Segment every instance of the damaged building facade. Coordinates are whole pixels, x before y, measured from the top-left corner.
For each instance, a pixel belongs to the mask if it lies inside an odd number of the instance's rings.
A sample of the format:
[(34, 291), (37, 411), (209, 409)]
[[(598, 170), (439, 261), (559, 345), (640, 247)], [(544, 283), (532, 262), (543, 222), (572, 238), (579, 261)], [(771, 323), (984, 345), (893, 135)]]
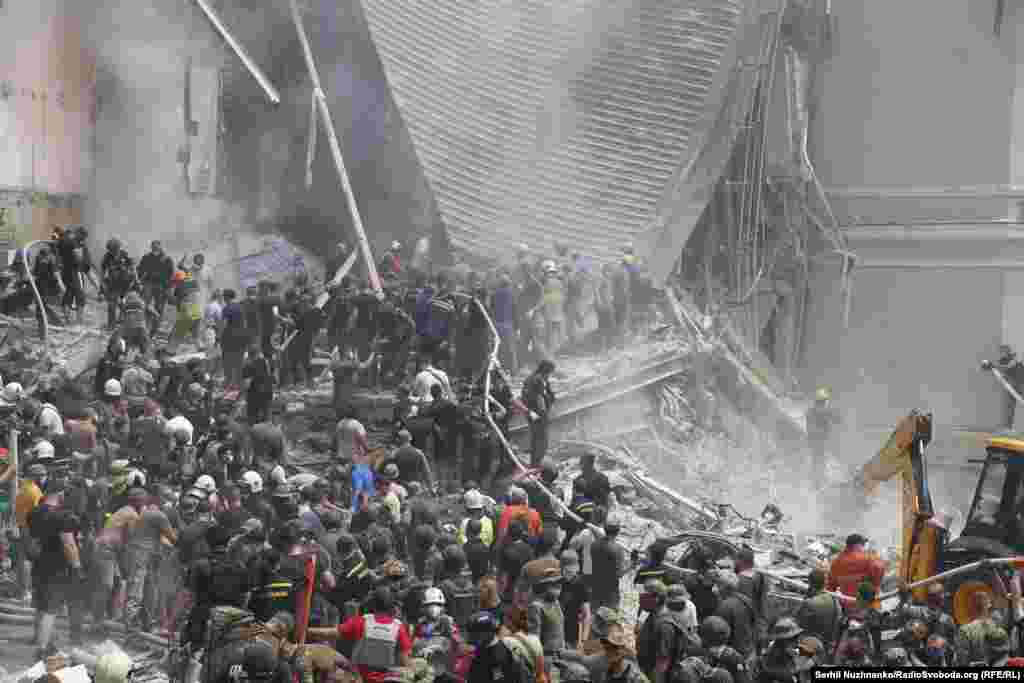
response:
[[(277, 277), (284, 251), (315, 270), (338, 240), (352, 240), (349, 216), (325, 144), (313, 161), (311, 187), (305, 185), (311, 90), (288, 7), (255, 7), (243, 2), (76, 2), (47, 0), (0, 5), (0, 146), (0, 207), (4, 208), (0, 250), (8, 263), (15, 248), (48, 237), (54, 225), (90, 225), (98, 247), (110, 236), (118, 235), (135, 255), (157, 238), (177, 257), (203, 251), (225, 285), (262, 268)], [(429, 233), (433, 227), (425, 186), (413, 162), (367, 36), (352, 21), (352, 10), (329, 3), (305, 3), (307, 22), (331, 99), (330, 106), (348, 156), (349, 170), (365, 224), (372, 226), (372, 241), (382, 250), (392, 239)], [(279, 103), (271, 101), (203, 11), (203, 5), (216, 13), (280, 93)]]

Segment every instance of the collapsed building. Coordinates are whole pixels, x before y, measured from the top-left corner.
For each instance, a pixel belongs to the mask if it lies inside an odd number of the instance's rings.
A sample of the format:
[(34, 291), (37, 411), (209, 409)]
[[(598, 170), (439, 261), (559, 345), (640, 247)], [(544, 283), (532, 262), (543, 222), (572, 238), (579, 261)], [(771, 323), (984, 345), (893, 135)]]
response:
[[(806, 396), (818, 385), (831, 385), (845, 419), (831, 478), (838, 480), (877, 451), (896, 420), (913, 407), (936, 412), (937, 497), (963, 504), (964, 442), (1007, 425), (1005, 392), (977, 367), (1000, 343), (1019, 344), (1017, 225), (1020, 59), (1011, 45), (1024, 23), (1018, 12), (992, 18), (990, 7), (936, 3), (896, 10), (881, 2), (638, 2), (434, 3), (364, 1), (360, 3), (301, 2), (372, 250), (429, 237), (435, 262), (484, 264), (524, 243), (538, 256), (565, 242), (599, 262), (614, 260), (624, 242), (634, 243), (662, 296), (659, 320), (645, 340), (610, 358), (593, 354), (561, 360), (554, 434), (567, 477), (579, 452), (597, 451), (618, 476), (617, 495), (642, 521), (629, 536), (639, 546), (650, 533), (673, 533), (737, 500), (744, 515), (756, 516), (765, 503), (806, 497), (806, 481), (793, 472), (804, 456)], [(14, 144), (4, 159), (0, 195), (8, 248), (46, 237), (52, 223), (90, 223), (97, 237), (117, 232), (137, 251), (154, 235), (176, 252), (213, 251), (225, 285), (285, 274), (294, 264), (249, 268), (246, 259), (273, 250), (256, 237), (240, 248), (236, 233), (274, 233), (316, 254), (355, 233), (329, 153), (311, 154), (310, 87), (287, 7), (231, 2), (89, 4), (85, 21), (77, 4), (46, 0), (31, 14), (20, 3), (0, 7), (4, 32), (42, 26), (35, 70), (7, 70), (0, 85), (0, 119)], [(5, 348), (26, 370), (43, 376), (62, 356), (77, 374), (87, 372), (103, 341), (55, 329), (44, 352), (23, 325), (4, 320)], [(282, 397), (308, 467), (323, 460), (331, 413), (324, 390)], [(940, 72), (984, 102), (1011, 91), (1013, 104), (980, 111), (960, 101), (913, 100), (905, 82), (922, 79), (941, 91)], [(919, 12), (927, 12), (934, 35), (920, 45), (920, 63), (897, 66), (892, 56)], [(816, 510), (789, 511), (794, 531), (841, 532)], [(985, 116), (971, 142), (948, 134), (961, 119)], [(32, 64), (10, 39), (1, 63)], [(881, 518), (868, 531), (895, 545), (895, 532)], [(956, 325), (937, 303), (969, 301), (956, 307)], [(1008, 142), (1012, 163), (991, 164)]]

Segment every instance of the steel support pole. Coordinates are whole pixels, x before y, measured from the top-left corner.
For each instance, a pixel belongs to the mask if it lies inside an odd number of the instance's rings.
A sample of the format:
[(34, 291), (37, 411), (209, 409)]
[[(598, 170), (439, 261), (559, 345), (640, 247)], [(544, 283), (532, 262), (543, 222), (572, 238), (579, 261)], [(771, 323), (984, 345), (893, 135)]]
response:
[(292, 16), (302, 47), (309, 74), (314, 88), (314, 94), (322, 123), (327, 133), (332, 155), (339, 177), (349, 211), (370, 278), (370, 284), (376, 292), (383, 292), (375, 261), (364, 228), (345, 164), (342, 152), (318, 74), (299, 8), (296, 0), (289, 0)]
[(279, 92), (266, 75), (245, 50), (243, 46), (236, 40), (206, 0), (194, 0), (216, 30), (232, 49), (264, 91), (273, 104), (279, 104), (281, 100)]

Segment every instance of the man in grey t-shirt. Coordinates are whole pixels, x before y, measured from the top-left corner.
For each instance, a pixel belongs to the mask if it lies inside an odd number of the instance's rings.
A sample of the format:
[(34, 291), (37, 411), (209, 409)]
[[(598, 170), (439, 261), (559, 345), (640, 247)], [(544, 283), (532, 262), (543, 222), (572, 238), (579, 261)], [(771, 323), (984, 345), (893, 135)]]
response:
[(151, 570), (158, 569), (157, 565), (162, 556), (160, 551), (164, 539), (173, 544), (176, 540), (176, 534), (167, 515), (154, 504), (150, 504), (143, 508), (139, 520), (129, 533), (127, 544), (129, 571), (127, 586), (126, 621), (129, 626), (142, 626), (139, 622), (143, 606), (150, 617), (155, 616), (156, 590), (149, 596), (145, 596), (145, 587)]

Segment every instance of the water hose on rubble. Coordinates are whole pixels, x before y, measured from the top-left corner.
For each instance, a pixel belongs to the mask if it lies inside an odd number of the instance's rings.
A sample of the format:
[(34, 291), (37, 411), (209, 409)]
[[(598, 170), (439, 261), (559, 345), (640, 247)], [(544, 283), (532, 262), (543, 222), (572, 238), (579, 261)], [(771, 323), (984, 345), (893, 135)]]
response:
[(42, 243), (51, 244), (51, 240), (37, 240), (31, 242), (22, 249), (22, 266), (33, 291), (42, 322), (42, 337), (44, 344), (48, 337), (49, 323), (44, 302), (39, 291), (33, 274), (28, 263), (30, 250), (36, 245)]
[[(484, 378), (483, 415), (492, 431), (498, 438), (506, 453), (522, 473), (530, 471), (519, 459), (491, 415), (490, 407), (491, 395), (491, 374), (499, 363), (498, 356), (500, 345), (500, 337), (492, 319), (486, 308), (475, 296), (472, 301), (478, 308), (486, 320), (492, 336), (493, 341)], [(563, 511), (566, 516), (578, 524), (586, 526), (598, 534), (603, 536), (603, 530), (595, 525), (587, 523), (569, 508), (566, 504), (539, 481), (535, 481), (538, 487)]]

